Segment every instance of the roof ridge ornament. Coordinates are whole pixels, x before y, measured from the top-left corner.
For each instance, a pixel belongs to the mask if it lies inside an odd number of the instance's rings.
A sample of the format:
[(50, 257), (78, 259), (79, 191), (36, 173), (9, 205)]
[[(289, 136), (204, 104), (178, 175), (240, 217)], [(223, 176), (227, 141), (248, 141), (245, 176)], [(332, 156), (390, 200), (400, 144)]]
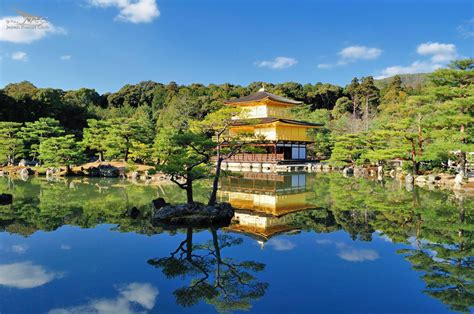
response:
[(262, 83), (262, 87), (257, 91), (259, 92), (265, 92), (265, 87), (264, 83)]

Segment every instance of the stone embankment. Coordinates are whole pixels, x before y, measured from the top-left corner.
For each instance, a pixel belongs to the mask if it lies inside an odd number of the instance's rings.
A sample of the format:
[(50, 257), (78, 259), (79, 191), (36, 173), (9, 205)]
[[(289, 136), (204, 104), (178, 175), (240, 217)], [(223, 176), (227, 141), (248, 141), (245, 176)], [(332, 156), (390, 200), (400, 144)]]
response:
[(95, 163), (90, 163), (68, 169), (65, 167), (50, 167), (20, 166), (10, 166), (0, 167), (0, 176), (9, 175), (9, 176), (18, 177), (25, 180), (32, 176), (60, 177), (71, 176), (99, 177), (108, 178), (127, 178), (135, 181), (158, 182), (169, 181), (168, 177), (164, 174), (155, 172), (153, 166), (139, 165), (135, 165), (131, 166), (124, 162), (93, 162)]

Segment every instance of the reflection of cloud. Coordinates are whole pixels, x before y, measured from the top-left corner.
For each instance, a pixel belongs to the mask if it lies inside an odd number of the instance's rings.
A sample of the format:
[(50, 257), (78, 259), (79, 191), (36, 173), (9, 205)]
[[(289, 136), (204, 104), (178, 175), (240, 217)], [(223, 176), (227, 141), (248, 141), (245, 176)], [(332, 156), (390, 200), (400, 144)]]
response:
[(56, 278), (60, 278), (60, 274), (46, 271), (43, 267), (39, 265), (35, 265), (30, 262), (23, 262), (19, 263), (16, 263), (0, 265), (0, 285), (16, 288), (22, 289), (29, 288), (33, 288), (41, 286), (51, 281)]
[(70, 250), (71, 248), (71, 246), (70, 245), (62, 244), (60, 247), (61, 250)]
[(370, 249), (357, 249), (353, 247), (342, 242), (336, 242), (331, 240), (325, 239), (317, 240), (316, 239), (316, 243), (322, 245), (330, 244), (334, 244), (338, 250), (337, 254), (341, 259), (352, 262), (374, 261), (380, 257), (378, 253), (374, 250)]
[(22, 254), (26, 252), (28, 250), (28, 246), (23, 244), (17, 244), (19, 245), (14, 245), (11, 247), (11, 251), (18, 254)]
[(345, 248), (340, 250), (338, 254), (339, 257), (347, 261), (354, 262), (372, 261), (378, 259), (379, 257), (378, 253), (376, 251), (368, 249), (359, 249), (349, 248)]
[(377, 231), (378, 237), (382, 240), (386, 242), (390, 242), (391, 243), (393, 242), (391, 238), (387, 235), (382, 233), (381, 231)]
[(84, 305), (68, 308), (60, 308), (49, 311), (50, 314), (96, 313), (99, 314), (113, 313), (122, 314), (140, 313), (143, 311), (136, 311), (133, 307), (134, 304), (138, 304), (146, 310), (151, 310), (155, 306), (156, 298), (158, 294), (158, 290), (149, 283), (131, 283), (126, 286), (118, 289), (119, 294), (116, 298), (102, 299), (94, 299)]
[(315, 243), (323, 245), (326, 244), (331, 244), (332, 242), (331, 240), (325, 239), (319, 239), (315, 241), (317, 242)]
[(275, 250), (278, 251), (284, 251), (291, 250), (297, 246), (292, 242), (288, 240), (284, 239), (270, 239), (266, 244), (270, 246)]

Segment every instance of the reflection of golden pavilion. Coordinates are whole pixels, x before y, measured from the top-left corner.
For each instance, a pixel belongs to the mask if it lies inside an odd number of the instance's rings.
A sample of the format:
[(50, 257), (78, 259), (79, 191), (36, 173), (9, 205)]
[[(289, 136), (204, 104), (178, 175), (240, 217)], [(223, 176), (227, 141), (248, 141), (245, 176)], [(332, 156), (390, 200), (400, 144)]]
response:
[(309, 197), (310, 193), (307, 183), (308, 175), (299, 173), (288, 174), (256, 173), (243, 173), (240, 177), (227, 177), (222, 179), (220, 193), (221, 201), (230, 203), (235, 208), (235, 213), (232, 224), (226, 229), (232, 231), (246, 233), (265, 241), (277, 234), (297, 229), (291, 224), (293, 216), (288, 214), (313, 207), (309, 203)]

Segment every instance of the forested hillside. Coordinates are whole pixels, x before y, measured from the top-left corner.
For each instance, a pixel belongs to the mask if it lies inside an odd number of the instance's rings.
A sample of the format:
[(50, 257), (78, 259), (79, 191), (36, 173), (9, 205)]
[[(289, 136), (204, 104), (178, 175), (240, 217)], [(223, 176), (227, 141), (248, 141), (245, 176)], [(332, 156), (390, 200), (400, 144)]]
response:
[(380, 89), (384, 88), (392, 82), (398, 76), (401, 80), (402, 86), (410, 88), (419, 89), (423, 87), (427, 81), (428, 79), (429, 73), (418, 73), (414, 74), (403, 74), (382, 79), (379, 79), (375, 81), (375, 85)]
[[(449, 150), (472, 151), (473, 130), (474, 78), (474, 59), (452, 62), (449, 68), (440, 70), (428, 75), (398, 76), (378, 82), (371, 77), (355, 78), (345, 87), (321, 83), (303, 85), (293, 82), (278, 84), (255, 82), (245, 87), (229, 84), (205, 86), (201, 84), (179, 85), (173, 82), (164, 84), (148, 81), (133, 85), (126, 85), (117, 92), (100, 95), (95, 90), (86, 88), (68, 91), (51, 88), (38, 88), (28, 82), (9, 84), (0, 91), (0, 104), (0, 162), (5, 163), (23, 157), (56, 164), (75, 163), (80, 159), (86, 160), (95, 155), (108, 159), (121, 159), (154, 164), (163, 160), (167, 141), (172, 134), (190, 132), (189, 127), (192, 121), (200, 120), (223, 107), (224, 100), (251, 94), (263, 86), (270, 92), (304, 102), (294, 113), (295, 118), (312, 122), (322, 122), (326, 126), (313, 134), (316, 142), (311, 152), (311, 157), (336, 163), (376, 163), (395, 158), (409, 160), (416, 172), (421, 164), (427, 164), (431, 167), (439, 167), (446, 161)], [(64, 156), (57, 156), (58, 147), (64, 148)]]

